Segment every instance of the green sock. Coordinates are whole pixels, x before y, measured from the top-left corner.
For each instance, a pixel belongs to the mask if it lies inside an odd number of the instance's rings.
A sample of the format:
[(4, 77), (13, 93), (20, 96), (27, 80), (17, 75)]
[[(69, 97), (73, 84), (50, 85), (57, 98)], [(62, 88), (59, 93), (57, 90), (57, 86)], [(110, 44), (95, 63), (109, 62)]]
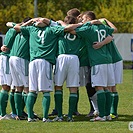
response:
[(74, 112), (78, 112), (78, 107), (79, 95), (79, 90), (77, 90), (77, 99), (75, 107)]
[(73, 113), (76, 105), (77, 99), (77, 93), (70, 93), (69, 100), (69, 106), (68, 117), (71, 118), (72, 118)]
[(61, 117), (62, 115), (62, 107), (63, 97), (62, 90), (56, 90), (55, 93), (55, 104), (57, 109), (58, 115), (58, 117)]
[(1, 116), (5, 116), (6, 114), (6, 110), (8, 99), (8, 92), (5, 90), (1, 90), (0, 97), (0, 104)]
[[(55, 108), (53, 108), (57, 111), (56, 101), (55, 103)], [(55, 102), (55, 98), (56, 96), (54, 92), (54, 94), (54, 100)]]
[(22, 110), (23, 112), (26, 104), (27, 94), (27, 93), (23, 92), (22, 95)]
[(48, 114), (50, 105), (50, 92), (45, 92), (43, 96), (42, 107), (43, 105), (43, 118), (47, 118), (46, 119), (48, 118)]
[(114, 115), (117, 115), (117, 111), (118, 103), (119, 99), (118, 92), (114, 92), (111, 94), (112, 100), (111, 109), (110, 113)]
[(106, 113), (105, 115), (107, 116), (110, 115), (111, 103), (111, 92), (109, 90), (105, 90), (106, 102), (106, 107), (105, 105)]
[(100, 117), (104, 117), (105, 115), (105, 110), (106, 98), (104, 90), (100, 90), (96, 92), (97, 94), (97, 102), (99, 111), (99, 115)]
[(14, 99), (14, 92), (10, 92), (9, 96), (10, 106), (13, 114), (16, 114), (15, 104)]
[(15, 92), (14, 95), (14, 100), (15, 104), (16, 112), (18, 116), (22, 116), (22, 92)]
[(37, 98), (37, 94), (33, 92), (29, 92), (27, 98), (26, 103), (26, 107), (28, 115), (28, 119), (29, 118), (33, 119), (34, 118), (33, 109), (35, 103)]

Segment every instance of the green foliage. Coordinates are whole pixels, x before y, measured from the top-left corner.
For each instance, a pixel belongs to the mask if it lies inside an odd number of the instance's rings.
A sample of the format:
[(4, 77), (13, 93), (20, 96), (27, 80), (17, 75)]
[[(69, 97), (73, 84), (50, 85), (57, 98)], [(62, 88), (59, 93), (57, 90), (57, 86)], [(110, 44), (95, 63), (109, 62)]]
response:
[(21, 22), (24, 18), (28, 16), (32, 17), (34, 16), (33, 9), (34, 8), (32, 3), (31, 5), (31, 1), (25, 0), (21, 1), (19, 0), (19, 1), (12, 3), (11, 2), (12, 6), (8, 4), (10, 3), (10, 2), (4, 7), (6, 8), (0, 9), (0, 27), (3, 27), (1, 28), (0, 28), (2, 31), (0, 32), (5, 33), (7, 30), (7, 26), (6, 28), (5, 24), (10, 21), (13, 22), (17, 22), (15, 23)]
[(115, 0), (110, 0), (110, 2), (109, 2), (106, 4), (105, 5), (106, 2), (102, 4), (97, 4), (97, 7), (93, 10), (98, 13), (97, 16), (100, 17), (104, 17), (114, 22), (129, 22), (133, 21), (132, 15), (133, 11), (133, 7), (130, 1), (131, 0), (121, 0), (113, 1)]
[[(106, 18), (112, 22), (117, 23), (116, 27), (118, 28), (118, 32), (125, 33), (133, 32), (133, 28), (131, 31), (131, 29), (132, 26), (130, 22), (133, 22), (133, 16), (132, 18), (133, 11), (133, 7), (131, 3), (133, 3), (129, 0), (116, 0), (118, 1), (114, 0), (108, 0), (110, 1), (104, 0), (102, 0), (105, 2), (101, 3), (97, 3), (96, 5), (97, 5), (95, 9), (93, 10), (96, 12), (97, 16), (97, 18)], [(130, 23), (127, 23), (128, 22)]]
[[(89, 10), (93, 10), (96, 14), (97, 18), (106, 18), (115, 24), (118, 23), (120, 24), (116, 25), (118, 29), (118, 32), (133, 32), (133, 29), (131, 29), (132, 25), (128, 25), (133, 21), (132, 13), (133, 15), (133, 5), (132, 7), (133, 2), (129, 0), (88, 0), (83, 0), (81, 1), (77, 0), (73, 1), (69, 0), (37, 0), (38, 2), (38, 16), (43, 17), (51, 18), (55, 20), (63, 20), (66, 15), (67, 11), (73, 8), (77, 8), (82, 12)], [(34, 0), (0, 0), (0, 29), (2, 33), (5, 33), (7, 31), (7, 27), (5, 26), (6, 22), (10, 21), (19, 22), (24, 18), (27, 16), (34, 17)], [(126, 24), (125, 22), (130, 22)]]

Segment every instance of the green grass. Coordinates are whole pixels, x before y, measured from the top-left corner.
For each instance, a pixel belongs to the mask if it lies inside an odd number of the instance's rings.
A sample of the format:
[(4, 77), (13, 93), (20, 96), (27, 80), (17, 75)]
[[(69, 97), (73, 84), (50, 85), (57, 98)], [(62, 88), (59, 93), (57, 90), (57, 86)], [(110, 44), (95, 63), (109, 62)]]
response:
[[(7, 120), (0, 121), (0, 133), (70, 133), (98, 133), (127, 133), (132, 131), (129, 131), (128, 126), (129, 122), (133, 121), (133, 71), (131, 70), (124, 70), (123, 80), (123, 84), (117, 85), (117, 89), (119, 93), (119, 104), (118, 109), (119, 117), (117, 120), (109, 122), (89, 122), (89, 119), (85, 117), (89, 112), (89, 104), (87, 96), (85, 87), (80, 88), (80, 92), (79, 107), (79, 112), (83, 114), (82, 115), (74, 118), (75, 121), (70, 123), (66, 122), (62, 122), (44, 123), (40, 121), (33, 123), (27, 123), (27, 121), (23, 121)], [(63, 94), (64, 98), (63, 105), (63, 113), (67, 115), (68, 107), (68, 99), (69, 91), (64, 85), (64, 90)], [(42, 94), (39, 94), (34, 110), (40, 116), (42, 116), (42, 105), (41, 107), (42, 101)], [(51, 104), (49, 113), (50, 112), (51, 112), (54, 107), (54, 96), (52, 92), (51, 94)], [(8, 103), (7, 112), (8, 113), (10, 113), (10, 107)], [(50, 117), (51, 120), (54, 117)]]

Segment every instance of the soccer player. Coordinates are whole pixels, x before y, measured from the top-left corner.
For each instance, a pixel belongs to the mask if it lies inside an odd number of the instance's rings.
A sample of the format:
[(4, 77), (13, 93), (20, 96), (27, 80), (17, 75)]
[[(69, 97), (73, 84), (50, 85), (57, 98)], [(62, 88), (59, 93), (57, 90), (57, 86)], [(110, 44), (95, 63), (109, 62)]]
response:
[[(78, 17), (80, 14), (80, 10), (76, 8), (73, 8), (69, 10), (68, 9), (67, 16), (73, 16), (75, 18), (76, 22), (74, 23), (80, 22)], [(79, 89), (78, 87), (77, 94), (77, 100), (76, 105), (74, 110), (73, 115), (78, 115), (76, 116), (82, 115), (78, 112), (78, 108), (79, 94)], [(83, 81), (87, 79), (83, 78), (84, 77), (86, 76), (82, 76), (81, 75), (83, 75), (84, 70), (82, 70), (84, 69), (80, 67), (79, 73), (80, 75), (80, 82), (80, 86), (84, 86), (83, 82), (84, 83), (86, 81)], [(82, 81), (81, 83), (81, 79), (83, 79)], [(81, 62), (80, 65), (81, 67)], [(68, 20), (69, 20), (69, 19), (68, 18)], [(66, 20), (65, 19), (65, 21), (66, 21)], [(67, 23), (68, 25), (68, 22)], [(72, 21), (72, 23), (73, 23), (73, 22)], [(70, 24), (70, 23), (69, 22), (69, 24)], [(83, 57), (83, 56), (82, 55), (82, 57)]]
[[(70, 91), (69, 104), (68, 121), (73, 121), (72, 116), (74, 110), (77, 102), (77, 91), (76, 91), (80, 85), (79, 84), (79, 75), (76, 76), (76, 73), (79, 72), (79, 67), (82, 66), (88, 66), (89, 64), (88, 58), (85, 57), (87, 57), (86, 55), (87, 53), (85, 43), (83, 39), (74, 35), (66, 33), (62, 39), (60, 36), (59, 41), (59, 50), (58, 55), (59, 53), (57, 60), (55, 74), (54, 79), (55, 77), (55, 101), (58, 112), (58, 117), (57, 117), (52, 121), (61, 121), (63, 120), (62, 115), (62, 87), (65, 80), (66, 80), (67, 87), (68, 87)], [(66, 16), (63, 23), (68, 24), (76, 23), (76, 18), (75, 18), (72, 16)], [(80, 62), (79, 66), (77, 68), (77, 65), (75, 67), (76, 56), (80, 59), (79, 60), (78, 62)], [(73, 70), (73, 68), (72, 66), (75, 66)], [(86, 85), (83, 83), (82, 83), (82, 84)], [(75, 61), (72, 60), (74, 59)], [(72, 68), (72, 72), (71, 70)], [(72, 94), (73, 92), (73, 96)], [(75, 86), (76, 85), (78, 86)]]
[[(4, 51), (0, 53), (0, 85), (2, 85), (2, 89), (0, 93), (0, 114), (1, 112), (0, 117), (1, 115), (0, 120), (6, 119), (10, 119), (11, 118), (8, 114), (7, 116), (6, 109), (8, 101), (8, 92), (10, 91), (10, 87), (12, 83), (11, 72), (10, 74), (9, 63), (9, 58), (10, 50), (5, 47), (6, 45), (10, 45), (10, 47), (13, 43), (16, 36), (16, 31), (12, 28), (10, 28), (7, 32), (5, 37), (4, 40), (4, 44), (1, 48), (2, 51)], [(16, 113), (15, 110), (15, 109), (12, 105), (13, 109), (12, 107), (12, 112)], [(11, 50), (11, 47), (10, 48)], [(13, 104), (14, 106), (14, 103)]]
[[(16, 87), (14, 98), (16, 111), (17, 117), (15, 118), (19, 120), (23, 119), (27, 119), (26, 118), (22, 116), (22, 111), (24, 107), (24, 106), (22, 107), (22, 100), (23, 96), (26, 102), (26, 98), (28, 93), (29, 88), (28, 90), (29, 83), (28, 76), (28, 67), (30, 58), (29, 51), (29, 36), (23, 36), (20, 31), (16, 36), (14, 42), (12, 46), (12, 51), (10, 53), (10, 57), (9, 62), (11, 73), (13, 79), (12, 81), (12, 85)], [(26, 17), (20, 25), (25, 22), (31, 19), (32, 18)], [(22, 97), (22, 93), (23, 91), (23, 95)]]
[[(97, 104), (95, 98), (96, 100), (96, 94), (95, 94), (96, 92), (94, 88), (92, 87), (91, 82), (91, 77), (90, 72), (91, 74), (91, 68), (89, 64), (90, 63), (88, 63), (88, 67), (86, 63), (89, 62), (87, 60), (89, 59), (85, 59), (85, 60), (81, 62), (84, 64), (80, 64), (80, 86), (84, 86), (86, 87), (87, 95), (89, 100), (90, 106), (90, 111), (86, 117), (91, 117), (98, 114), (98, 109)], [(80, 13), (80, 10), (76, 8), (71, 8), (73, 9), (70, 9), (67, 13), (68, 16), (72, 16), (76, 18), (77, 18), (77, 22), (81, 22), (82, 21), (82, 17), (83, 13)], [(79, 88), (77, 92), (78, 96), (76, 107), (74, 113), (76, 115), (80, 115), (79, 111), (78, 113), (78, 108), (79, 92)], [(83, 56), (82, 54), (82, 58), (84, 57), (86, 56), (84, 56), (86, 52), (85, 51)]]
[[(81, 57), (83, 58), (82, 61), (80, 59), (80, 72), (79, 70), (80, 76), (80, 86), (86, 86), (87, 94), (89, 99), (90, 105), (90, 110), (91, 110), (89, 114), (88, 113), (87, 117), (92, 116), (93, 116), (94, 108), (92, 107), (96, 105), (94, 103), (92, 106), (93, 101), (92, 103), (92, 98), (90, 99), (90, 95), (92, 97), (93, 95), (94, 94), (93, 91), (95, 91), (93, 87), (92, 89), (90, 78), (89, 75), (90, 77), (90, 73), (88, 73), (89, 71), (88, 69), (89, 63), (87, 63), (88, 61), (86, 54), (87, 52), (85, 48), (84, 51), (82, 54), (83, 55), (79, 55), (82, 56), (78, 58), (82, 58)], [(61, 22), (57, 21), (60, 23), (64, 26), (67, 24), (81, 22), (81, 18), (82, 14), (80, 14), (80, 10), (76, 8), (74, 8), (70, 9), (67, 13), (67, 16), (64, 21), (66, 22), (64, 23), (65, 22)], [(79, 94), (79, 89), (78, 87), (77, 94), (77, 100), (76, 105), (74, 110), (73, 115), (77, 115), (77, 116), (81, 114), (78, 112), (78, 108)], [(53, 115), (57, 115), (58, 113), (55, 105), (55, 110), (54, 108), (51, 114), (49, 114), (49, 116)], [(72, 19), (73, 16), (76, 19)]]
[[(18, 32), (15, 38), (14, 42), (12, 46), (12, 51), (10, 53), (10, 58), (9, 63), (11, 71), (12, 79), (13, 77), (12, 85), (16, 87), (15, 93), (14, 96), (16, 112), (17, 116), (14, 118), (17, 120), (22, 120), (27, 118), (27, 114), (24, 112), (24, 108), (26, 103), (27, 96), (29, 91), (29, 78), (28, 74), (29, 70), (29, 62), (30, 58), (29, 49), (29, 36), (24, 35), (20, 32)], [(30, 17), (26, 17), (20, 24), (21, 25), (31, 19)], [(8, 22), (7, 25), (8, 27), (12, 27), (16, 25), (16, 24), (12, 22)], [(37, 117), (35, 114), (34, 117)]]
[(109, 89), (106, 87), (110, 86), (114, 86), (115, 83), (114, 78), (114, 74), (112, 62), (112, 57), (109, 52), (106, 46), (107, 45), (105, 45), (99, 49), (96, 49), (96, 51), (93, 47), (94, 42), (100, 42), (108, 36), (113, 34), (112, 33), (116, 30), (115, 26), (113, 30), (113, 28), (106, 27), (103, 25), (90, 25), (90, 23), (89, 21), (96, 19), (94, 12), (90, 11), (88, 11), (84, 13), (82, 17), (83, 21), (81, 22), (86, 23), (80, 28), (78, 28), (72, 33), (82, 37), (85, 39), (88, 52), (88, 55), (91, 67), (91, 74), (92, 86), (95, 87), (95, 88), (97, 92), (97, 99), (99, 112), (99, 116), (96, 117), (96, 118), (89, 120), (92, 121), (103, 121), (110, 120), (110, 107), (111, 97)]
[[(117, 109), (118, 105), (119, 97), (116, 87), (116, 85), (122, 83), (123, 68), (123, 64), (122, 57), (119, 52), (115, 44), (114, 40), (108, 45), (107, 46), (109, 50), (111, 55), (112, 55), (113, 63), (115, 78), (115, 86), (110, 87), (111, 94), (112, 100), (111, 109), (110, 114), (112, 118), (113, 119), (118, 117)], [(101, 18), (103, 19), (99, 19), (102, 23), (110, 27), (113, 27), (113, 24), (108, 20), (105, 18)]]
[[(59, 36), (64, 34), (64, 27), (59, 26), (57, 27), (52, 27), (48, 26), (50, 22), (50, 20), (48, 20), (48, 23), (43, 23), (43, 26), (45, 27), (26, 26), (24, 26), (30, 23), (34, 23), (34, 19), (33, 19), (29, 21), (22, 26), (19, 26), (17, 25), (14, 27), (18, 32), (21, 31), (23, 35), (29, 35), (30, 37), (29, 42), (30, 40), (30, 54), (29, 73), (29, 93), (27, 99), (26, 105), (28, 113), (28, 122), (30, 122), (35, 121), (33, 117), (33, 109), (35, 101), (37, 97), (37, 93), (39, 92), (43, 92), (43, 105), (42, 103), (43, 109), (43, 122), (50, 122), (50, 119), (48, 118), (48, 114), (50, 103), (50, 92), (54, 90), (53, 89), (52, 82), (53, 82), (52, 77), (52, 65), (54, 65), (56, 61), (57, 45), (58, 38)], [(37, 19), (42, 21), (44, 21), (41, 19)]]
[[(68, 87), (70, 92), (69, 99), (69, 108), (67, 121), (73, 121), (72, 117), (77, 101), (77, 90), (80, 85), (79, 82), (79, 69), (80, 65), (78, 56), (81, 55), (80, 50), (85, 46), (82, 39), (78, 38), (74, 35), (72, 35), (69, 33), (65, 33), (65, 35), (64, 36), (59, 38), (58, 47), (59, 47), (57, 60), (54, 78), (55, 86), (55, 104), (58, 112), (58, 116), (52, 121), (63, 121), (62, 110), (62, 87), (66, 79), (67, 89)], [(77, 23), (77, 19), (75, 17), (71, 16), (66, 16), (64, 20), (64, 22), (67, 26), (67, 24), (72, 24)]]
[[(57, 22), (61, 23), (61, 25), (65, 26), (69, 24), (74, 24), (78, 22), (76, 17), (75, 17), (71, 15), (72, 16), (66, 16), (63, 23), (63, 21), (58, 22), (60, 21)], [(78, 106), (79, 94), (79, 90), (77, 90), (77, 97), (76, 104), (73, 114), (78, 116), (79, 115), (81, 114), (78, 112)], [(56, 106), (55, 105), (55, 109), (53, 111), (50, 115), (57, 115), (58, 114)], [(79, 15), (79, 11), (78, 10), (78, 15)], [(77, 12), (77, 9), (75, 9), (76, 10)], [(85, 54), (84, 51), (83, 53)], [(72, 52), (73, 52), (73, 51), (72, 50)], [(82, 53), (82, 55), (83, 55), (83, 54)], [(56, 93), (55, 94), (56, 96)], [(62, 94), (63, 96), (63, 93)], [(62, 102), (63, 102), (63, 101), (62, 100)]]
[[(77, 18), (80, 14), (80, 10), (76, 8), (74, 8), (70, 9), (67, 13), (67, 17), (65, 19), (65, 24), (63, 21), (64, 25), (63, 23), (62, 25), (66, 26), (66, 24), (70, 24), (77, 23), (78, 22)], [(78, 108), (79, 94), (79, 88), (77, 91), (77, 100), (75, 108), (73, 114), (78, 116), (79, 115), (81, 114), (78, 112)], [(49, 116), (53, 115), (57, 115), (58, 113), (56, 107), (56, 105), (52, 112), (53, 113), (49, 114)], [(69, 16), (71, 17), (68, 17)]]

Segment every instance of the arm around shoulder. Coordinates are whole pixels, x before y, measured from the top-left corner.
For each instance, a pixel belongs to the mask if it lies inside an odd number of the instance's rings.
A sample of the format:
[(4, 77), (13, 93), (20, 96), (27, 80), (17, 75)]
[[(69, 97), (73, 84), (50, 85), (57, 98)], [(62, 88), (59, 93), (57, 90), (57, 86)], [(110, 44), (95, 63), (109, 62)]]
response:
[(114, 32), (118, 32), (117, 29), (114, 24), (105, 18), (104, 19), (109, 26), (114, 29)]
[(14, 29), (18, 32), (22, 31), (21, 30), (21, 26), (17, 24), (14, 26)]

